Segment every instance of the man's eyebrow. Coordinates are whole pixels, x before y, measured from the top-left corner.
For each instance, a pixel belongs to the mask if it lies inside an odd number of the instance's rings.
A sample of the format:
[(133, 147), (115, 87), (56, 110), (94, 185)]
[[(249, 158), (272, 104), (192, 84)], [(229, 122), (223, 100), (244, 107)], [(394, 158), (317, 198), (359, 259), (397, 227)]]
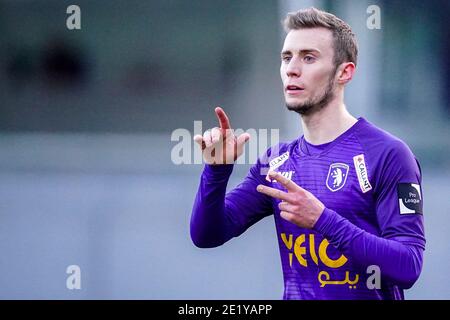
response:
[[(316, 53), (320, 54), (320, 50), (312, 48), (308, 49), (303, 49), (299, 51), (300, 54), (311, 53), (313, 52)], [(292, 52), (289, 50), (285, 50), (281, 52), (281, 55), (292, 55)]]

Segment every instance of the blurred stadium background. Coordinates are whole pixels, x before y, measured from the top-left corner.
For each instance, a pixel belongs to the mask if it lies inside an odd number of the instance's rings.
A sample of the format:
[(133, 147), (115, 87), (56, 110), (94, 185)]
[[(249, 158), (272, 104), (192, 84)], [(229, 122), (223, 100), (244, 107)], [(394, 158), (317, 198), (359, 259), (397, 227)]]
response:
[[(189, 219), (202, 165), (173, 165), (170, 156), (174, 144), (170, 135), (177, 127), (193, 131), (193, 120), (203, 120), (203, 130), (215, 125), (213, 106), (220, 105), (229, 113), (234, 128), (280, 128), (281, 140), (292, 140), (302, 133), (297, 115), (285, 111), (279, 76), (279, 54), (284, 36), (280, 22), (287, 12), (313, 6), (333, 12), (350, 23), (359, 38), (360, 54), (357, 75), (347, 89), (346, 102), (352, 113), (364, 117), (398, 136), (408, 143), (422, 164), (427, 244), (423, 273), (414, 287), (405, 293), (408, 299), (450, 299), (449, 277), (446, 273), (450, 268), (450, 138), (450, 30), (448, 26), (450, 2), (446, 0), (419, 1), (356, 0), (332, 1), (232, 1), (216, 0), (124, 1), (1, 0), (0, 8), (0, 299), (281, 299), (283, 290), (282, 277), (273, 218), (266, 218), (238, 238), (219, 248), (203, 250), (194, 247), (189, 238)], [(66, 7), (75, 3), (81, 7), (81, 30), (66, 29)], [(81, 267), (81, 290), (68, 290), (66, 268), (73, 263)], [(381, 30), (369, 30), (366, 25), (367, 7), (374, 4), (381, 8)], [(248, 170), (248, 164), (236, 167), (229, 187), (236, 185)]]

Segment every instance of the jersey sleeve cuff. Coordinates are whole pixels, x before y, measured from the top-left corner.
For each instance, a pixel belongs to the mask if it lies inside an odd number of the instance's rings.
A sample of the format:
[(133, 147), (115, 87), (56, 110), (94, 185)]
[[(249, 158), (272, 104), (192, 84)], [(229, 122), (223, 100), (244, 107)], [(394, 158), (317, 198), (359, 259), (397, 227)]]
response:
[(337, 213), (330, 209), (326, 208), (325, 208), (319, 218), (316, 222), (313, 228), (313, 230), (314, 230), (320, 233), (325, 236), (328, 232), (329, 228), (332, 227), (333, 222), (334, 218)]

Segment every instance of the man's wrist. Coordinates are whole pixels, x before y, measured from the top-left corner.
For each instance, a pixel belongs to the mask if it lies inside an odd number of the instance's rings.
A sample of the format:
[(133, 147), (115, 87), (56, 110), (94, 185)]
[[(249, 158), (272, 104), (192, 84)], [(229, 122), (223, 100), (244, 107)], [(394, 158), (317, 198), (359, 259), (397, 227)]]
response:
[(222, 178), (228, 179), (232, 172), (234, 167), (234, 164), (230, 164), (216, 165), (205, 164), (204, 171), (204, 175), (205, 175), (211, 180), (219, 178), (219, 180), (224, 179)]
[(325, 207), (324, 209), (315, 223), (312, 229), (324, 235), (325, 235), (326, 232), (331, 220), (333, 219), (333, 217), (336, 213), (332, 210)]

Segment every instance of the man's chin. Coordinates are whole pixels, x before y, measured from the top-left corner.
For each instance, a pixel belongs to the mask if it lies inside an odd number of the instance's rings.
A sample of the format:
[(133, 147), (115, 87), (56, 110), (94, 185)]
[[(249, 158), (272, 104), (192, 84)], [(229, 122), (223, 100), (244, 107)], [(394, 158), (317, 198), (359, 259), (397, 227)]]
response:
[(304, 99), (288, 97), (289, 98), (285, 98), (285, 103), (289, 110), (291, 108), (297, 108), (295, 107), (303, 105), (305, 101)]
[(305, 115), (312, 114), (310, 113), (314, 110), (314, 106), (309, 104), (301, 104), (297, 103), (295, 104), (286, 102), (286, 108), (287, 106), (288, 110), (293, 111), (301, 115)]

